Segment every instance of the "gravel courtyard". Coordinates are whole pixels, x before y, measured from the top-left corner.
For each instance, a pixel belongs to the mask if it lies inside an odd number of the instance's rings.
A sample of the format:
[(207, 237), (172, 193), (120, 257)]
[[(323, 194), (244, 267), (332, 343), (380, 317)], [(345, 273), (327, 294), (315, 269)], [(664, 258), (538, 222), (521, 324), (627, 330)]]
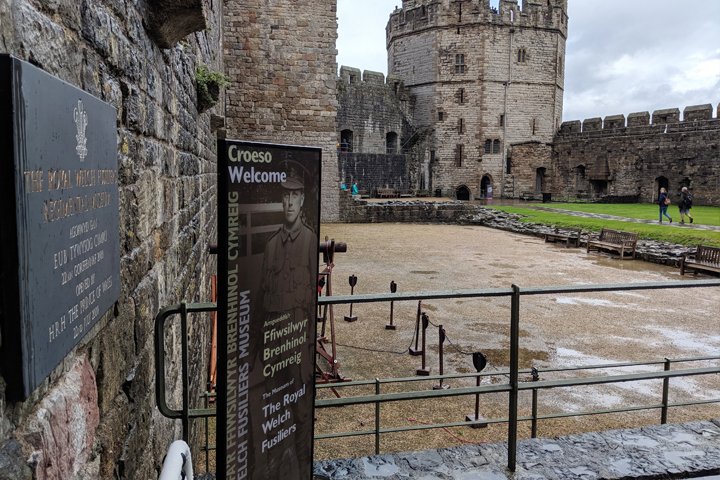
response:
[[(634, 260), (623, 261), (573, 248), (567, 249), (535, 238), (477, 226), (399, 224), (323, 224), (320, 234), (348, 244), (348, 253), (337, 253), (333, 277), (335, 295), (350, 294), (348, 275), (358, 275), (355, 294), (388, 293), (391, 280), (397, 283), (399, 292), (441, 291), (463, 289), (522, 287), (653, 282), (688, 279), (693, 276), (680, 277), (678, 269)], [(593, 293), (581, 295), (554, 294), (523, 297), (521, 301), (521, 367), (542, 369), (625, 362), (646, 362), (720, 355), (720, 288)], [(385, 330), (390, 311), (389, 304), (357, 304), (352, 307), (358, 322), (344, 322), (349, 306), (335, 307), (336, 335), (341, 374), (353, 380), (414, 376), (421, 360), (406, 353), (413, 340), (417, 302), (395, 302), (393, 318), (398, 330)], [(487, 372), (507, 371), (510, 321), (509, 298), (430, 300), (421, 305), (429, 317), (427, 366), (438, 374), (438, 324), (446, 330), (444, 373), (473, 373), (470, 352), (481, 351), (488, 357)], [(661, 403), (662, 381), (649, 381), (541, 391), (539, 414), (611, 409)], [(474, 410), (474, 397), (458, 397), (444, 400), (383, 404), (381, 417), (384, 427), (460, 421)], [(485, 429), (458, 428), (383, 435), (382, 451), (405, 451), (470, 443), (503, 441), (508, 427), (500, 423)], [(548, 436), (659, 423), (659, 410), (540, 421), (538, 435)], [(374, 406), (316, 410), (316, 434), (373, 428)], [(714, 375), (670, 380), (670, 402), (720, 399), (720, 377)], [(372, 436), (316, 442), (316, 458), (367, 455), (373, 452)], [(672, 409), (668, 421), (677, 422), (720, 417), (720, 403)], [(481, 416), (494, 419), (507, 417), (507, 394), (495, 394), (481, 397)], [(571, 374), (588, 376), (662, 370), (662, 365), (577, 372)], [(717, 360), (672, 366), (678, 368), (717, 365)], [(338, 392), (343, 396), (372, 393), (367, 388)], [(529, 414), (529, 396), (521, 398), (522, 415)], [(472, 379), (453, 380), (452, 386), (472, 385)], [(529, 423), (522, 424), (521, 438), (529, 437)], [(508, 382), (503, 374), (483, 382)], [(561, 373), (546, 373), (542, 379), (561, 378)], [(430, 388), (431, 382), (420, 382), (411, 388)], [(332, 395), (328, 390), (321, 391), (319, 399)]]

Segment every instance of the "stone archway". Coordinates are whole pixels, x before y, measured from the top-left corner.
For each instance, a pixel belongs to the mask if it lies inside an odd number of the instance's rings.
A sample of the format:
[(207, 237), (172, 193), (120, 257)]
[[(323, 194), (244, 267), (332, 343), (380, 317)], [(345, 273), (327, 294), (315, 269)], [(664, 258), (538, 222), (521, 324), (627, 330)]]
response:
[(484, 175), (481, 180), (480, 187), (480, 198), (486, 198), (491, 199), (493, 196), (493, 185), (492, 178), (488, 175)]
[(659, 193), (661, 188), (665, 188), (670, 193), (669, 180), (665, 176), (660, 176), (655, 179), (655, 187), (653, 191), (652, 199), (654, 203), (659, 197)]
[(470, 190), (467, 186), (463, 185), (462, 185), (456, 188), (456, 199), (458, 200), (465, 201), (469, 201), (470, 199)]

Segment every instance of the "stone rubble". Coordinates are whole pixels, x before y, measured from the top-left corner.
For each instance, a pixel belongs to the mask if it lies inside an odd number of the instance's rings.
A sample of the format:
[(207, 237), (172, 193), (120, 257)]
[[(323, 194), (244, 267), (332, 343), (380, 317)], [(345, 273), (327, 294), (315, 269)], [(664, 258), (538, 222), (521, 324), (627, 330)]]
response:
[[(552, 226), (522, 222), (519, 215), (508, 213), (493, 209), (478, 207), (477, 212), (463, 219), (467, 223), (489, 227), (517, 233), (536, 236), (543, 238), (545, 234), (555, 230)], [(637, 244), (637, 258), (654, 263), (672, 266), (678, 266), (680, 261), (686, 253), (694, 252), (695, 248), (651, 240), (639, 240)], [(592, 232), (583, 229), (580, 239), (580, 245), (584, 246)]]
[(654, 479), (684, 478), (720, 474), (720, 420), (673, 425), (659, 425), (627, 430), (614, 430), (553, 438), (522, 440), (518, 442), (516, 473), (507, 469), (507, 443), (471, 445), (426, 451), (397, 453), (350, 459), (342, 459), (314, 462), (314, 479), (339, 480), (383, 479), (388, 480), (414, 479), (423, 480), (439, 479), (448, 480), (525, 480), (558, 479), (566, 480), (623, 479), (649, 480)]

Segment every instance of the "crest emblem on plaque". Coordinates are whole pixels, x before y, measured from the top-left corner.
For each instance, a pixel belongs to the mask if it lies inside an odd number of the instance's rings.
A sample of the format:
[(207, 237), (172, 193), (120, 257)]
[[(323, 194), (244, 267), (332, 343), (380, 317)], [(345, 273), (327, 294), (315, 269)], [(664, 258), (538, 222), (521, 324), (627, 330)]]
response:
[(76, 139), (77, 140), (76, 151), (82, 163), (87, 154), (87, 138), (85, 134), (88, 121), (86, 112), (83, 105), (82, 100), (78, 100), (77, 107), (76, 106), (73, 113), (77, 130)]

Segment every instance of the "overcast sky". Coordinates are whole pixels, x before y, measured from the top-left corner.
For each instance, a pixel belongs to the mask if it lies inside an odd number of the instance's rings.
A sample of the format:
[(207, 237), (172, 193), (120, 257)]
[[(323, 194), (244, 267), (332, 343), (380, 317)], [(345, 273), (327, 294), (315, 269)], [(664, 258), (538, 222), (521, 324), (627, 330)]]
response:
[[(690, 105), (713, 104), (714, 115), (720, 100), (720, 1), (686, 2), (675, 0), (569, 0), (569, 29), (567, 47), (563, 120), (581, 120), (586, 118), (670, 108), (683, 108)], [(395, 6), (401, 6), (403, 0), (338, 0), (338, 64), (387, 74), (387, 55), (385, 47), (385, 26)], [(491, 5), (497, 5), (497, 0), (491, 0)]]

